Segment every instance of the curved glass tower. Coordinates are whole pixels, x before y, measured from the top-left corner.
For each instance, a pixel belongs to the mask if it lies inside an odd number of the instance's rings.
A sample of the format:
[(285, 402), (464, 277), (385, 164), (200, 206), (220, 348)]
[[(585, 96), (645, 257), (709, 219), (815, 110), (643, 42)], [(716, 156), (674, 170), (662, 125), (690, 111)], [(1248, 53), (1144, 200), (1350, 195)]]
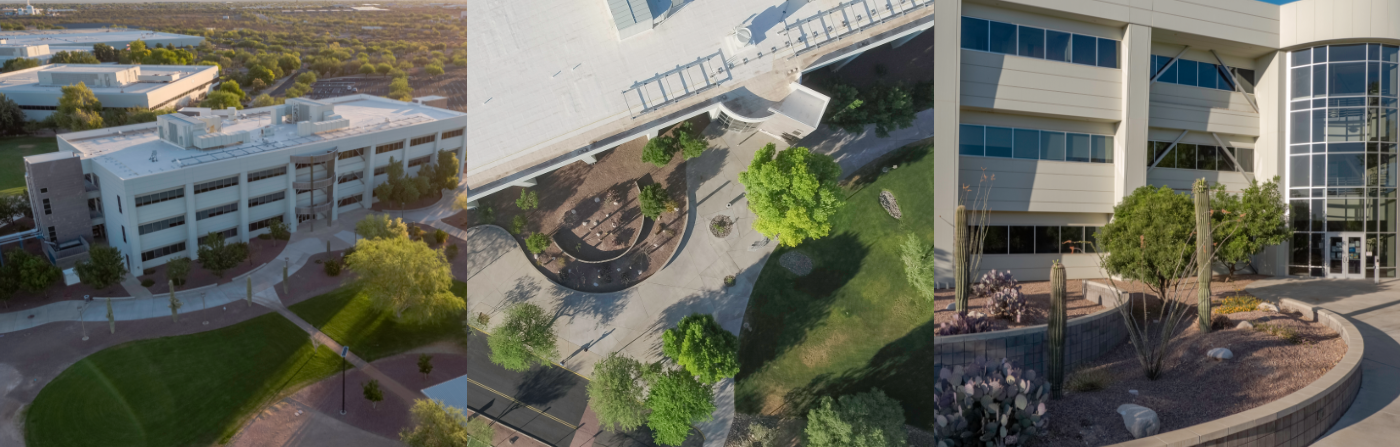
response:
[(1382, 278), (1396, 276), (1397, 207), (1397, 103), (1400, 46), (1358, 43), (1318, 46), (1289, 53), (1288, 156), (1285, 181), (1290, 209), (1290, 224), (1295, 232), (1289, 259), (1289, 274), (1349, 278), (1373, 278), (1378, 268)]

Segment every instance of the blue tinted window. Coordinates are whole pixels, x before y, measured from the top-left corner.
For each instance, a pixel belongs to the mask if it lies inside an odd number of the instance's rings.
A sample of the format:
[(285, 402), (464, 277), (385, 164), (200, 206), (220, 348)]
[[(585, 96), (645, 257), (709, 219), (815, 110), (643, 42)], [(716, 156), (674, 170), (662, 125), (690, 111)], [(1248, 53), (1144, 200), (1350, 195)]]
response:
[(1326, 142), (1327, 122), (1327, 110), (1312, 110), (1312, 142)]
[(1292, 87), (1291, 96), (1295, 98), (1302, 98), (1310, 96), (1311, 80), (1311, 76), (1312, 71), (1309, 67), (1292, 68)]
[(1179, 60), (1175, 63), (1171, 63), (1171, 57), (1163, 57), (1164, 61), (1164, 64), (1169, 64), (1162, 73), (1162, 75), (1157, 79), (1162, 82), (1174, 83), (1178, 83), (1178, 78), (1177, 74), (1179, 70)]
[(1400, 52), (1396, 51), (1400, 49), (1395, 46), (1389, 45), (1383, 45), (1381, 51), (1381, 61), (1388, 62), (1400, 62)]
[(1317, 187), (1321, 187), (1326, 186), (1326, 154), (1314, 154), (1312, 157), (1312, 186)]
[(1198, 72), (1198, 86), (1208, 88), (1218, 88), (1218, 76), (1216, 66), (1215, 64), (1197, 62)]
[(1380, 68), (1381, 64), (1378, 62), (1369, 62), (1367, 65), (1367, 79), (1366, 90), (1368, 95), (1376, 96), (1380, 94)]
[(1367, 59), (1372, 61), (1376, 61), (1380, 60), (1380, 44), (1368, 44), (1367, 50)]
[[(1311, 63), (1311, 52), (1309, 48), (1292, 52), (1291, 57), (1292, 65), (1295, 66), (1306, 65)], [(966, 27), (966, 19), (964, 19), (964, 27)]]
[(1224, 90), (1234, 90), (1234, 84), (1228, 67), (1224, 66), (1216, 65), (1217, 88)]
[(1027, 129), (1016, 129), (1014, 141), (1014, 158), (1036, 159), (1039, 158), (1039, 131)]
[(1389, 63), (1381, 63), (1380, 78), (1381, 95), (1386, 96), (1396, 96), (1397, 74), (1397, 64)]
[(1046, 30), (1046, 58), (1050, 60), (1069, 62), (1071, 34), (1052, 30)]
[(1310, 111), (1291, 112), (1291, 134), (1290, 141), (1295, 143), (1302, 142), (1306, 142), (1310, 141), (1309, 133), (1310, 125)]
[(1013, 157), (1013, 149), (1012, 145), (1013, 139), (1013, 133), (1011, 128), (986, 127), (986, 156), (995, 157)]
[(1061, 161), (1065, 160), (1065, 150), (1066, 144), (1064, 132), (1056, 132), (1040, 131), (1041, 145), (1040, 143), (1041, 151), (1040, 159)]
[(960, 125), (959, 141), (960, 139), (960, 154), (965, 155), (972, 155), (979, 156), (984, 155), (984, 134), (982, 126), (968, 125)]
[(1355, 63), (1341, 63), (1327, 64), (1330, 68), (1328, 90), (1330, 95), (1360, 95), (1365, 93), (1365, 63), (1357, 62)]
[(1100, 163), (1111, 162), (1112, 158), (1112, 138), (1100, 135), (1093, 135), (1091, 143), (1091, 161)]
[(1043, 29), (1020, 26), (1018, 33), (1018, 55), (1027, 57), (1040, 58), (1045, 58), (1045, 32)]
[(1351, 61), (1360, 61), (1365, 60), (1365, 54), (1366, 44), (1352, 44), (1350, 45), (1333, 45), (1328, 49), (1329, 53), (1328, 62)]
[(1096, 52), (1097, 38), (1091, 36), (1077, 35), (1073, 35), (1072, 40), (1072, 62), (1087, 65), (1096, 65), (1097, 59)]
[(1097, 65), (1101, 67), (1114, 68), (1118, 68), (1118, 53), (1117, 48), (1118, 42), (1114, 40), (1098, 38), (1097, 59)]
[(1017, 27), (1016, 25), (997, 22), (990, 22), (990, 39), (989, 51), (997, 53), (1012, 54), (1016, 54), (1016, 37)]
[(1313, 82), (1312, 92), (1313, 96), (1326, 96), (1328, 92), (1327, 87), (1327, 64), (1319, 64), (1312, 67), (1313, 72), (1312, 76)]
[(1176, 65), (1179, 65), (1178, 76), (1178, 83), (1184, 85), (1197, 86), (1199, 73), (1198, 68), (1198, 63), (1194, 61), (1179, 59)]
[(988, 31), (989, 23), (985, 20), (966, 17), (962, 17), (962, 48), (986, 51), (988, 50)]
[(1091, 136), (1086, 134), (1067, 134), (1067, 150), (1068, 148), (1067, 160), (1072, 161), (1085, 162), (1089, 162), (1091, 159), (1092, 146), (1091, 141)]

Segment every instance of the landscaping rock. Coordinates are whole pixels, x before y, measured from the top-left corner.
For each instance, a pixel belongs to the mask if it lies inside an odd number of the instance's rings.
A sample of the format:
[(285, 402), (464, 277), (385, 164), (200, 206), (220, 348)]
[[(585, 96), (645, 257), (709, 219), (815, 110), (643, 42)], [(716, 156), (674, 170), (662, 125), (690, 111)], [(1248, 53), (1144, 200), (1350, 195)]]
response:
[(1123, 404), (1118, 407), (1117, 412), (1122, 416), (1125, 426), (1135, 439), (1157, 435), (1161, 428), (1161, 423), (1155, 411), (1139, 405), (1133, 404)]
[(1227, 348), (1215, 348), (1208, 351), (1207, 356), (1216, 360), (1221, 361), (1231, 359), (1233, 358), (1233, 353)]
[(802, 253), (795, 251), (789, 251), (780, 257), (780, 265), (799, 276), (805, 276), (811, 272), (813, 264), (811, 259)]
[(902, 214), (895, 198), (892, 193), (887, 190), (883, 190), (879, 196), (879, 200), (883, 208), (893, 217), (897, 219), (901, 218)]
[(1265, 302), (1266, 303), (1260, 303), (1256, 308), (1261, 311), (1274, 312), (1276, 313), (1280, 311), (1278, 307), (1273, 304)]
[(945, 311), (946, 310), (956, 310), (956, 303), (949, 303), (946, 307)]
[(1252, 330), (1253, 326), (1250, 322), (1246, 321), (1241, 321), (1236, 327), (1236, 329)]

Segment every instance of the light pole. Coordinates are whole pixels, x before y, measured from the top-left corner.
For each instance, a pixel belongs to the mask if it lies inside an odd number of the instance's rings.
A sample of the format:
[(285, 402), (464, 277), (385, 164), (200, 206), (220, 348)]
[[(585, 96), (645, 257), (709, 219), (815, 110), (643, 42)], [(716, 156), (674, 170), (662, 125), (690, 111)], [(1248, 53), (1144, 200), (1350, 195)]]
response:
[(341, 351), (342, 361), (342, 404), (340, 412), (341, 416), (346, 414), (345, 403), (346, 382), (345, 379), (346, 361), (346, 357), (348, 353), (348, 346), (343, 346)]

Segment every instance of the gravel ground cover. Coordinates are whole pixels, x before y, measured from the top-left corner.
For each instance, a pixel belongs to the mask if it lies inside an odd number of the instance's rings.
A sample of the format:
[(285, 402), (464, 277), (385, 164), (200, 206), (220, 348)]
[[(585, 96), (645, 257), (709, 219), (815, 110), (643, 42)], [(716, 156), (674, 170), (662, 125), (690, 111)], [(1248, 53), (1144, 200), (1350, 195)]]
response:
[[(1050, 307), (1050, 282), (1046, 281), (1020, 282), (1022, 292), (1026, 297), (1031, 310), (1019, 323), (1013, 320), (995, 319), (994, 324), (999, 329), (1008, 329), (1045, 324), (1048, 320), (1048, 311)], [(1107, 308), (1099, 305), (1095, 302), (1083, 299), (1081, 280), (1066, 280), (1067, 316), (1071, 319), (1096, 313)], [(946, 309), (953, 301), (954, 289), (939, 289), (935, 296), (936, 311), (934, 317), (935, 323), (952, 322), (956, 311)], [(990, 298), (969, 298), (969, 310), (986, 313), (985, 308)]]

